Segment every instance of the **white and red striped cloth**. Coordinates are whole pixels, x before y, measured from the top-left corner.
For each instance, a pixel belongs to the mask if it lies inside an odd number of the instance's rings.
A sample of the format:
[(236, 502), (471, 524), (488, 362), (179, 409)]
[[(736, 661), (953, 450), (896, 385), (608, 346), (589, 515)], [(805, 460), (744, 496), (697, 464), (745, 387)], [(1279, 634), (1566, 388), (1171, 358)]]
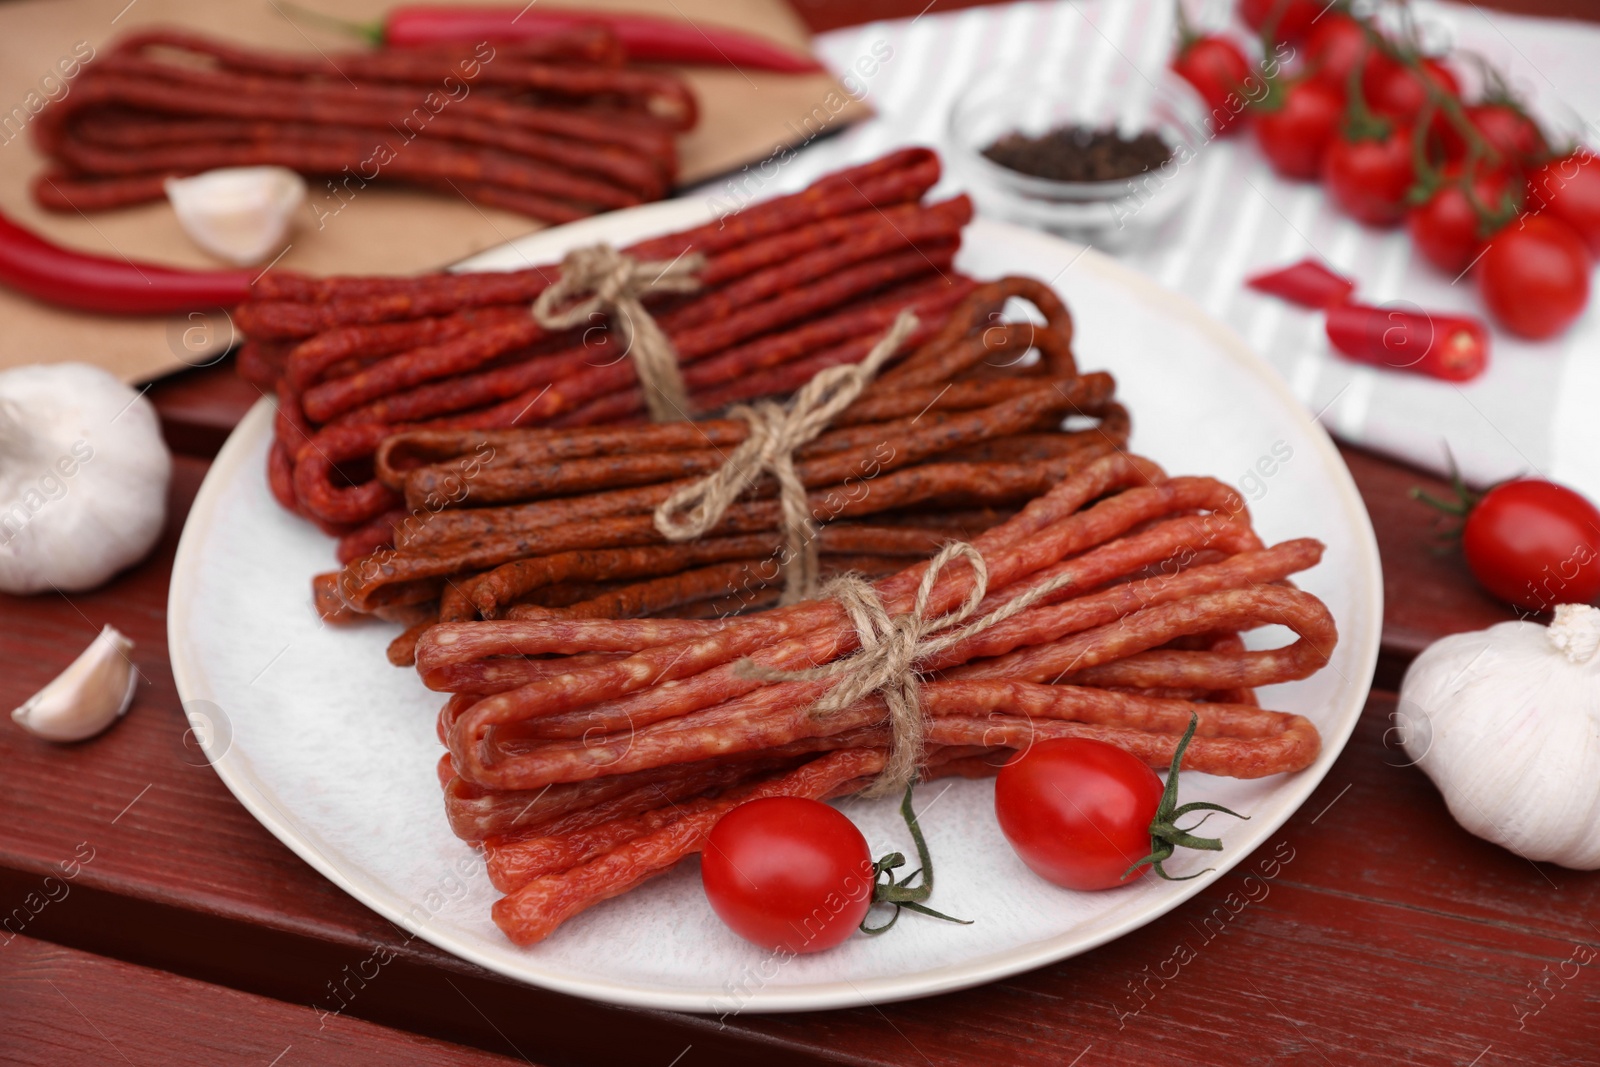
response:
[[(1566, 334), (1550, 342), (1528, 343), (1494, 329), (1491, 368), (1466, 387), (1348, 363), (1331, 354), (1318, 316), (1245, 289), (1246, 275), (1315, 254), (1358, 281), (1361, 298), (1375, 303), (1400, 298), (1432, 311), (1485, 314), (1470, 276), (1454, 285), (1417, 256), (1404, 232), (1369, 230), (1335, 213), (1319, 186), (1278, 180), (1246, 134), (1213, 142), (1199, 153), (1193, 196), (1154, 244), (1118, 255), (1231, 325), (1285, 377), (1303, 403), (1338, 436), (1431, 469), (1443, 470), (1447, 444), (1470, 482), (1487, 483), (1524, 473), (1562, 481), (1600, 502), (1600, 310), (1593, 304)], [(1007, 69), (1026, 79), (1130, 65), (1152, 78), (1165, 68), (1174, 38), (1172, 0), (1014, 3), (863, 25), (818, 36), (815, 50), (836, 72), (851, 74), (879, 116), (793, 155), (770, 184), (797, 188), (822, 172), (909, 143), (943, 146), (949, 110), (966, 85)], [(1417, 16), (1434, 34), (1482, 54), (1510, 76), (1514, 88), (1570, 131), (1583, 121), (1589, 144), (1600, 144), (1600, 26), (1513, 16), (1465, 5), (1416, 4)], [(1225, 25), (1229, 3), (1191, 1), (1190, 15), (1203, 26)], [(960, 176), (948, 173), (939, 193), (960, 189)]]

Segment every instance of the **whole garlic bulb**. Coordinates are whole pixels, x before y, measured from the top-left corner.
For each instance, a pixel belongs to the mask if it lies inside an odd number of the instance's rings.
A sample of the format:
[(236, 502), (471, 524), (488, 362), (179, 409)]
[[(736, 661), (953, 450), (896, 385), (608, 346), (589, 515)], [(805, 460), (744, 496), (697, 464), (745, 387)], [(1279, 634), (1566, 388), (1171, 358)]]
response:
[(23, 594), (48, 590), (77, 591), (92, 588), (143, 557), (159, 538), (165, 523), (166, 493), (172, 466), (153, 404), (106, 371), (86, 364), (27, 365), (0, 373), (0, 591)]
[(1549, 627), (1522, 621), (1501, 623), (1487, 629), (1443, 638), (1426, 649), (1409, 667), (1400, 691), (1401, 713), (1407, 720), (1402, 743), (1409, 755), (1439, 787), (1453, 816), (1465, 829), (1525, 857), (1585, 870), (1600, 868), (1600, 653), (1600, 609), (1584, 605), (1561, 605)]

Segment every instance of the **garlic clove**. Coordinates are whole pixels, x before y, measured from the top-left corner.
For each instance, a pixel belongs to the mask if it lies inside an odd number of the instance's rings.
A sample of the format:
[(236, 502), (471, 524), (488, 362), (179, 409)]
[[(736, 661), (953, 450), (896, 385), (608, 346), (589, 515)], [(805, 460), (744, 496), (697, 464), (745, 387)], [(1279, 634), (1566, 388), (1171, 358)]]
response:
[(25, 703), (12, 712), (12, 718), (30, 733), (49, 741), (66, 742), (83, 740), (101, 733), (126, 711), (134, 697), (138, 676), (128, 655), (134, 643), (110, 625), (106, 625), (89, 646), (65, 670)]
[(274, 166), (220, 168), (187, 178), (168, 178), (164, 186), (184, 233), (203, 249), (240, 267), (256, 263), (281, 249), (296, 212), (306, 198), (306, 186), (300, 175), (286, 168)]

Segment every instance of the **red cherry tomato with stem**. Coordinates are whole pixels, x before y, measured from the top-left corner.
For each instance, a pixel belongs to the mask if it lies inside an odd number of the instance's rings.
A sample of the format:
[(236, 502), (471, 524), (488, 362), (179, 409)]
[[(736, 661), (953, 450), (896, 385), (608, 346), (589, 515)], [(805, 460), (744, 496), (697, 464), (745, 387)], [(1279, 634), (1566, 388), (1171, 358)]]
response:
[(1369, 52), (1361, 65), (1360, 84), (1364, 99), (1370, 101), (1383, 83), (1393, 76), (1401, 64), (1383, 49), (1393, 45), (1383, 38), (1384, 46), (1369, 41)]
[(1442, 146), (1449, 160), (1466, 158), (1477, 140), (1479, 152), (1490, 148), (1488, 160), (1492, 164), (1524, 169), (1537, 166), (1550, 158), (1550, 148), (1542, 130), (1513, 93), (1503, 74), (1483, 57), (1467, 52), (1466, 57), (1477, 65), (1482, 85), (1481, 98), (1477, 103), (1465, 108), (1462, 116), (1477, 137), (1468, 137), (1458, 121), (1445, 122), (1440, 129)]
[(1209, 109), (1214, 132), (1221, 134), (1229, 130), (1244, 113), (1246, 98), (1244, 90), (1247, 81), (1253, 78), (1249, 61), (1237, 44), (1221, 36), (1192, 36), (1184, 35), (1170, 67), (1191, 84), (1200, 95)]
[[(762, 947), (799, 954), (820, 951), (841, 943), (856, 929), (870, 935), (881, 934), (894, 926), (903, 908), (951, 922), (966, 923), (925, 906), (935, 884), (932, 859), (912, 806), (913, 787), (907, 786), (899, 809), (914, 841), (919, 867), (900, 881), (894, 873), (906, 863), (903, 853), (892, 853), (873, 863), (864, 837), (846, 816), (824, 803), (800, 797), (769, 797), (749, 801), (724, 814), (708, 836), (701, 863), (702, 883), (713, 910), (736, 933)], [(875, 903), (893, 908), (891, 917), (879, 926), (867, 926), (866, 916)]]
[(1426, 202), (1409, 210), (1406, 222), (1411, 238), (1424, 258), (1445, 274), (1455, 277), (1472, 265), (1489, 238), (1510, 220), (1520, 208), (1520, 182), (1514, 182), (1504, 170), (1484, 170), (1475, 175), (1471, 182), (1466, 181), (1458, 165), (1446, 166), (1443, 178)]
[[(1501, 164), (1519, 168), (1534, 166), (1548, 155), (1549, 150), (1543, 134), (1538, 125), (1517, 106), (1508, 102), (1474, 104), (1464, 108), (1464, 115), (1476, 131), (1493, 150), (1501, 155)], [(1446, 122), (1437, 126), (1446, 158), (1453, 161), (1464, 158), (1469, 147), (1466, 139), (1454, 123)]]
[(702, 856), (702, 881), (713, 910), (735, 933), (765, 948), (802, 954), (837, 946), (857, 930), (872, 904), (875, 879), (872, 858), (865, 838), (846, 816), (823, 802), (797, 797), (768, 797), (744, 803), (721, 818), (711, 832)]
[(1567, 224), (1585, 241), (1593, 255), (1600, 256), (1600, 157), (1587, 148), (1582, 148), (1562, 158), (1549, 162), (1532, 173), (1528, 181), (1529, 195), (1532, 207)]
[(1505, 483), (1490, 489), (1470, 512), (1463, 529), (1463, 548), (1473, 574), (1489, 592), (1516, 605), (1538, 611), (1547, 610), (1560, 603), (1590, 603), (1600, 596), (1600, 512), (1586, 499), (1568, 488), (1544, 480), (1528, 479)]
[(1589, 250), (1577, 232), (1556, 217), (1541, 215), (1524, 215), (1490, 239), (1476, 268), (1480, 291), (1493, 316), (1511, 332), (1530, 339), (1545, 339), (1564, 331), (1585, 308), (1588, 298), (1592, 265)]
[(1390, 60), (1387, 64), (1369, 68), (1370, 76), (1363, 79), (1368, 106), (1374, 111), (1405, 123), (1414, 123), (1430, 102), (1429, 82), (1435, 91), (1459, 99), (1460, 91), (1459, 82), (1451, 71), (1438, 60), (1431, 58), (1421, 58), (1416, 67)]
[(1329, 145), (1336, 136), (1344, 109), (1343, 94), (1319, 80), (1307, 79), (1270, 90), (1262, 106), (1253, 113), (1253, 127), (1258, 145), (1276, 172), (1285, 177), (1302, 180), (1314, 180), (1321, 176), (1323, 160)]
[(1336, 205), (1351, 217), (1373, 226), (1391, 226), (1403, 220), (1407, 207), (1407, 195), (1414, 181), (1412, 133), (1408, 126), (1380, 121), (1379, 131), (1368, 135), (1342, 133), (1329, 144), (1324, 157), (1323, 178)]
[(1350, 80), (1352, 70), (1368, 61), (1369, 45), (1365, 31), (1359, 22), (1345, 14), (1329, 12), (1315, 22), (1305, 42), (1306, 71), (1311, 78), (1322, 82), (1335, 90), (1343, 97)]
[(996, 815), (1003, 834), (1028, 866), (1046, 880), (1069, 889), (1091, 890), (1115, 887), (1143, 875), (1143, 868), (1130, 872), (1151, 850), (1149, 827), (1161, 802), (1162, 782), (1155, 772), (1129, 753), (1104, 742), (1071, 738), (1039, 742), (1001, 769), (995, 788)]
[(1193, 715), (1189, 727), (1176, 749), (1165, 787), (1157, 774), (1130, 753), (1101, 741), (1077, 738), (1055, 739), (1034, 744), (1002, 768), (995, 783), (996, 816), (1004, 835), (1023, 861), (1044, 879), (1069, 889), (1097, 890), (1126, 884), (1142, 876), (1146, 864), (1168, 879), (1164, 866), (1177, 845), (1215, 851), (1221, 848), (1220, 841), (1192, 836), (1193, 827), (1177, 829), (1176, 820), (1196, 810), (1230, 812), (1205, 801), (1176, 805), (1179, 764), (1199, 721)]
[(1480, 496), (1469, 492), (1456, 476), (1456, 500), (1441, 500), (1417, 489), (1411, 495), (1451, 514), (1466, 516), (1461, 531), (1463, 553), (1475, 578), (1489, 593), (1516, 606), (1533, 611), (1547, 611), (1562, 603), (1589, 604), (1600, 598), (1600, 510), (1576, 491), (1541, 479), (1519, 479), (1499, 484)]

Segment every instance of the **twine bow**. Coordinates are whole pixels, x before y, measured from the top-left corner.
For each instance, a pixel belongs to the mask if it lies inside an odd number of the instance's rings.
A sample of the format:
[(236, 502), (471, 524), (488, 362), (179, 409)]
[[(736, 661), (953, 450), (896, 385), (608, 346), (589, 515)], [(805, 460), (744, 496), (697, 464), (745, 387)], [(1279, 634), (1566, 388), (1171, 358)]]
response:
[(672, 261), (640, 261), (603, 243), (570, 251), (562, 261), (560, 279), (539, 294), (532, 306), (533, 317), (544, 327), (557, 332), (590, 323), (595, 315), (606, 315), (620, 332), (625, 354), (632, 359), (653, 421), (664, 422), (689, 418), (689, 400), (672, 343), (642, 304), (642, 297), (653, 292), (689, 293), (701, 287), (696, 273), (704, 266), (704, 257), (697, 253), (685, 254)]
[[(820, 597), (838, 599), (857, 632), (861, 648), (855, 654), (815, 668), (796, 670), (773, 669), (744, 659), (739, 666), (748, 676), (775, 682), (841, 679), (810, 708), (810, 715), (822, 716), (839, 711), (881, 691), (888, 709), (892, 738), (886, 767), (863, 795), (876, 796), (897, 793), (913, 780), (922, 757), (925, 727), (918, 696), (919, 677), (914, 664), (948, 649), (1024, 611), (1076, 581), (1077, 576), (1070, 567), (1034, 584), (977, 620), (971, 618), (988, 593), (988, 569), (983, 557), (973, 545), (959, 541), (946, 544), (929, 562), (909, 612), (891, 616), (873, 585), (855, 574), (840, 575), (823, 587)], [(943, 570), (958, 558), (967, 560), (973, 569), (973, 584), (962, 604), (944, 616), (928, 617), (929, 604)]]
[(654, 526), (669, 541), (680, 542), (701, 537), (719, 521), (730, 505), (765, 473), (771, 473), (778, 485), (785, 553), (785, 605), (814, 596), (820, 571), (816, 535), (805, 488), (794, 463), (794, 452), (817, 437), (839, 413), (855, 401), (885, 362), (894, 355), (919, 323), (914, 313), (905, 309), (860, 364), (845, 364), (821, 370), (797, 393), (787, 407), (768, 401), (730, 407), (728, 415), (748, 422), (749, 434), (716, 472), (675, 492), (655, 509)]

